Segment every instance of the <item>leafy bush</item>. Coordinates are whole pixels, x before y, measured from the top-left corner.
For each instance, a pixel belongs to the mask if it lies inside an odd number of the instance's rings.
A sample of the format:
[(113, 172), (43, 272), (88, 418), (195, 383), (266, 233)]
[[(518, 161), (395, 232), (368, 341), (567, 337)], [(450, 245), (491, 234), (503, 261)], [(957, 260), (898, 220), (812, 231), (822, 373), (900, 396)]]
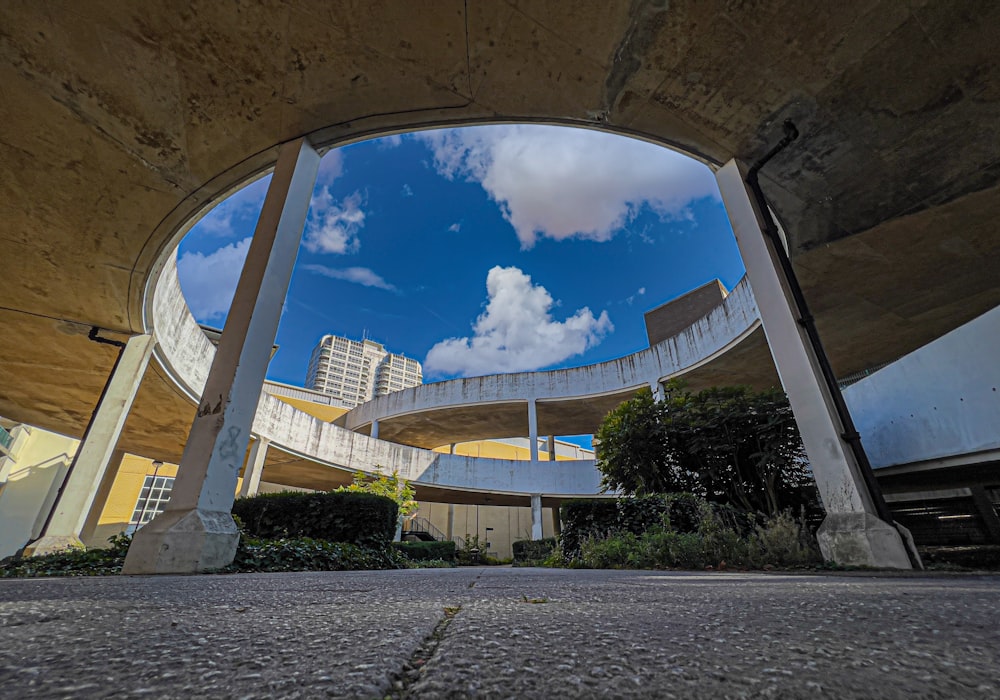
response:
[(613, 499), (574, 499), (563, 502), (560, 509), (562, 528), (560, 543), (564, 552), (569, 555), (574, 555), (579, 552), (583, 540), (591, 536), (604, 537), (620, 529), (618, 523), (618, 508), (617, 501)]
[(556, 547), (557, 542), (555, 538), (545, 538), (540, 540), (520, 540), (512, 542), (513, 558), (513, 566), (538, 566), (548, 558)]
[(405, 557), (392, 548), (377, 548), (363, 547), (350, 543), (325, 541), (306, 537), (268, 540), (242, 536), (233, 563), (222, 571), (229, 572), (339, 571), (406, 568)]
[(654, 527), (668, 523), (674, 531), (682, 533), (696, 532), (706, 509), (726, 507), (707, 503), (705, 499), (691, 493), (672, 493), (614, 499), (575, 499), (564, 502), (561, 510), (562, 530), (560, 541), (563, 551), (571, 555), (579, 552), (583, 541), (589, 538), (602, 539), (614, 533), (628, 532), (638, 535)]
[(393, 538), (396, 527), (398, 506), (391, 498), (366, 493), (344, 492), (310, 493), (282, 492), (235, 500), (232, 513), (238, 518), (247, 534), (260, 539), (309, 538), (384, 549)]
[(743, 511), (730, 505), (711, 503), (696, 495), (680, 493), (611, 500), (577, 500), (563, 504), (563, 531), (556, 557), (549, 557), (548, 564), (604, 568), (702, 568), (708, 566), (731, 566), (751, 568), (767, 565), (788, 566), (820, 562), (821, 558), (813, 534), (805, 516), (797, 520), (786, 511), (769, 518)]
[(0, 562), (0, 577), (12, 578), (17, 577), (80, 576), (114, 575), (120, 573), (131, 539), (125, 535), (119, 535), (109, 539), (111, 547), (102, 549), (71, 549), (51, 554), (20, 559), (9, 557)]
[(396, 542), (392, 545), (410, 561), (426, 561), (433, 560), (454, 561), (456, 554), (456, 543), (452, 541), (419, 541), (415, 542)]

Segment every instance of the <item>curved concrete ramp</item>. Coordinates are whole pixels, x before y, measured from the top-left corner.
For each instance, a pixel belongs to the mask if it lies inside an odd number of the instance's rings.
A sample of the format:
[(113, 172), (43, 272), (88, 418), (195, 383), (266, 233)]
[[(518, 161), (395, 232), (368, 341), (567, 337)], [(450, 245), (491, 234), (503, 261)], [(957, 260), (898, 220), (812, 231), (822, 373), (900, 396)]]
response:
[(353, 430), (370, 434), (372, 422), (378, 420), (380, 437), (405, 444), (430, 447), (476, 439), (528, 435), (526, 402), (535, 399), (540, 435), (572, 435), (593, 433), (606, 413), (643, 387), (691, 372), (718, 359), (748, 340), (760, 326), (757, 307), (748, 282), (745, 277), (717, 307), (676, 335), (648, 348), (624, 357), (594, 365), (558, 370), (491, 375), (432, 383), (381, 396), (355, 408), (336, 421)]
[[(360, 470), (370, 473), (396, 471), (430, 496), (438, 491), (459, 490), (524, 497), (540, 493), (550, 496), (596, 495), (600, 489), (600, 476), (592, 460), (546, 462), (534, 469), (531, 462), (448, 455), (372, 438), (320, 420), (266, 393), (261, 395), (253, 425), (253, 434), (271, 441), (272, 445), (286, 453), (339, 472), (326, 478), (335, 483), (344, 479), (343, 472)], [(175, 257), (171, 255), (156, 281), (148, 316), (157, 339), (155, 358), (180, 387), (192, 398), (200, 397), (216, 349), (190, 314), (177, 277)]]

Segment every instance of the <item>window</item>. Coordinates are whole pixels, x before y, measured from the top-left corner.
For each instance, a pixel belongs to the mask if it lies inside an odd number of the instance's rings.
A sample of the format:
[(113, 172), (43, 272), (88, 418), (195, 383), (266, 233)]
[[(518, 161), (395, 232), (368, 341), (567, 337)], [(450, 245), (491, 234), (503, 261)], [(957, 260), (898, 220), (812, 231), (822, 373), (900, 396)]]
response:
[(143, 525), (149, 522), (156, 515), (163, 512), (170, 497), (174, 482), (174, 478), (170, 477), (147, 475), (128, 526), (125, 532), (130, 535)]

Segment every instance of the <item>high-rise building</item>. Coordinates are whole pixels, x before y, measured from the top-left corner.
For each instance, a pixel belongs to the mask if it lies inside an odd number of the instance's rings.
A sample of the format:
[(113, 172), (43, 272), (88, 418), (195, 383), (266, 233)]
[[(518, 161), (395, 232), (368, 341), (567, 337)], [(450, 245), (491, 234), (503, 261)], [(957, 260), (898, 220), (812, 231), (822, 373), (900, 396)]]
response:
[(357, 341), (335, 335), (325, 335), (312, 352), (306, 380), (306, 387), (341, 399), (346, 406), (353, 407), (375, 397), (422, 384), (422, 368), (419, 361), (386, 351), (383, 345), (368, 339)]

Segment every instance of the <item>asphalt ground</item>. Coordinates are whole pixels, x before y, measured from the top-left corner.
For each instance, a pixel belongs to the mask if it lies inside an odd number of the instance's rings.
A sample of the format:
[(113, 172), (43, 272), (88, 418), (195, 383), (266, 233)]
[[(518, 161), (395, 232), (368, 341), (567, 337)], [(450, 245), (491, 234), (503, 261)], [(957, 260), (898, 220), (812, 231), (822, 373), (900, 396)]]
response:
[(462, 568), (389, 571), (159, 577), (116, 577), (0, 581), (0, 698), (465, 698), (1000, 698), (1000, 576), (781, 575), (777, 574)]

